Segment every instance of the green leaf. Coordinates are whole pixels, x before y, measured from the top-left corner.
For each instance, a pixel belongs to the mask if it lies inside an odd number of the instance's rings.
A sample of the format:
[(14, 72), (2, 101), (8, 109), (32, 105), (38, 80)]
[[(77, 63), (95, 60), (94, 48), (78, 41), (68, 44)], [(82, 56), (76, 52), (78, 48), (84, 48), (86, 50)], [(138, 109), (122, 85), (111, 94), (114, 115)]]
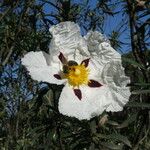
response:
[(122, 135), (118, 134), (113, 134), (107, 135), (101, 134), (97, 134), (97, 137), (101, 139), (107, 139), (115, 141), (120, 141), (129, 146), (130, 147), (131, 147), (130, 140), (129, 142), (128, 138)]
[(108, 120), (107, 123), (114, 126), (118, 126), (119, 125), (118, 122), (110, 120)]
[(150, 93), (150, 90), (135, 90), (131, 92), (131, 93), (135, 95), (140, 94), (145, 94)]
[(111, 150), (121, 150), (123, 147), (123, 145), (119, 144), (121, 145), (117, 145), (113, 143), (107, 142), (100, 142), (100, 146), (101, 145), (105, 147), (110, 149)]
[(53, 105), (52, 104), (53, 93), (52, 90), (49, 90), (44, 96), (46, 99), (49, 105)]
[(128, 120), (126, 120), (121, 124), (116, 127), (119, 128), (119, 129), (127, 127), (128, 125), (135, 121), (137, 117), (137, 113), (136, 113), (134, 114), (133, 114), (126, 119)]
[(145, 108), (149, 108), (150, 110), (150, 104), (148, 103), (143, 103), (133, 102), (129, 102), (129, 103), (125, 105), (128, 107), (136, 107)]
[(146, 87), (150, 87), (150, 83), (132, 83), (128, 85), (131, 86), (135, 86)]
[[(133, 83), (133, 86), (143, 86), (141, 87), (146, 86), (150, 86), (150, 83)], [(132, 82), (131, 85), (132, 87)]]
[(140, 64), (132, 59), (127, 58), (123, 57), (122, 59), (124, 63), (125, 62), (128, 63), (135, 67), (139, 67), (143, 69), (145, 69), (145, 67), (141, 64)]

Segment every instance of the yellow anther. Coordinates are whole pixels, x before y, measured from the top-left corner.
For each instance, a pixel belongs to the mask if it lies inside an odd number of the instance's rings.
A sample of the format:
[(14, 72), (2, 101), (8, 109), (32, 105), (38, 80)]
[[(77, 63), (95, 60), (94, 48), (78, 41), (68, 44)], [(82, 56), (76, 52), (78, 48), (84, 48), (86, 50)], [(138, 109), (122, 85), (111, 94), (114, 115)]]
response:
[(65, 74), (65, 78), (68, 79), (68, 83), (74, 87), (77, 87), (75, 86), (79, 87), (81, 85), (87, 85), (89, 81), (88, 77), (89, 75), (89, 69), (87, 68), (83, 65), (77, 65), (73, 66), (70, 66), (68, 71), (69, 72)]
[(75, 70), (74, 74), (78, 76), (79, 74), (80, 76), (81, 71), (79, 69), (75, 69)]

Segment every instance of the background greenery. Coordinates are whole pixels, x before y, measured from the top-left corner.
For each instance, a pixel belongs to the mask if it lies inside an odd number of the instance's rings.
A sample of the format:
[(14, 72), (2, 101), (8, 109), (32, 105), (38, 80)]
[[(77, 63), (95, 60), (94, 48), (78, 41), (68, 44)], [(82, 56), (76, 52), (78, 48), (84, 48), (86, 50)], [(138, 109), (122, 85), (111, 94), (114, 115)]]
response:
[[(0, 88), (0, 150), (131, 150), (150, 150), (150, 60), (150, 2), (147, 0), (99, 0), (85, 0), (81, 1), (65, 0), (1, 0), (0, 3)], [(32, 80), (25, 68), (21, 65), (20, 60), (28, 51), (48, 51), (48, 48), (51, 36), (48, 30), (50, 26), (66, 20), (77, 22), (82, 29), (82, 34), (86, 34), (87, 30), (98, 30), (103, 33), (107, 32), (112, 45), (117, 51), (122, 52), (123, 63), (127, 75), (131, 77), (131, 83), (132, 95), (129, 102), (122, 112), (112, 113), (104, 113), (100, 116), (96, 117), (89, 121), (80, 121), (74, 118), (65, 117), (59, 113), (57, 108), (58, 100), (62, 87), (45, 83), (38, 83)], [(118, 23), (118, 27), (110, 31), (111, 25), (106, 27), (107, 22), (111, 20), (119, 13)], [(125, 34), (127, 30), (128, 35)]]

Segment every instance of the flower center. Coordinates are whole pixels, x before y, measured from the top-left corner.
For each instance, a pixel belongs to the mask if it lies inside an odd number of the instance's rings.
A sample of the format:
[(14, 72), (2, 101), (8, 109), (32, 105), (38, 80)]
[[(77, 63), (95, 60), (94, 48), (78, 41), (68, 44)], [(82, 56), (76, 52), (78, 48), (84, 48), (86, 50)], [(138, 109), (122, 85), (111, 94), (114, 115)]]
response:
[(64, 72), (65, 79), (66, 78), (68, 79), (68, 83), (74, 87), (78, 86), (79, 87), (81, 85), (87, 85), (89, 81), (88, 77), (89, 73), (89, 69), (85, 67), (85, 65), (83, 64), (78, 65), (68, 66), (68, 70), (65, 74)]
[[(59, 80), (63, 79), (65, 79), (63, 78), (68, 79), (68, 83), (72, 86), (73, 86), (73, 89), (74, 93), (78, 98), (80, 101), (82, 98), (82, 93), (80, 89), (79, 88), (80, 85), (88, 85), (88, 86), (93, 88), (97, 88), (102, 86), (99, 82), (92, 79), (88, 79), (89, 74), (90, 70), (87, 68), (89, 63), (90, 58), (84, 59), (81, 63), (80, 65), (76, 62), (74, 60), (70, 60), (68, 61), (63, 54), (63, 53), (60, 52), (59, 56), (58, 57), (61, 62), (63, 66), (62, 67), (63, 70), (59, 73), (61, 74), (54, 74), (54, 77)], [(74, 87), (78, 87), (77, 89)]]

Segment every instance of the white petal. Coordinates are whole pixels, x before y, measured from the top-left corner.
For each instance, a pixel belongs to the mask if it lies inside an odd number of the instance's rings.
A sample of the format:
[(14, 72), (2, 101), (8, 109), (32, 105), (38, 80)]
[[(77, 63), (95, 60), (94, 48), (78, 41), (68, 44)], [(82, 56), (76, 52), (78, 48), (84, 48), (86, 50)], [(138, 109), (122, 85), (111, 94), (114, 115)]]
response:
[(80, 89), (82, 93), (82, 98), (80, 101), (75, 95), (72, 88), (67, 85), (64, 87), (59, 100), (59, 112), (65, 115), (78, 118), (80, 120), (86, 119), (88, 120), (95, 116), (100, 115), (109, 105), (110, 104), (108, 100), (110, 95), (109, 94), (108, 88), (107, 86), (103, 86), (98, 88), (91, 88), (87, 86), (81, 87), (80, 88)]
[(121, 59), (121, 55), (116, 51), (112, 48), (108, 40), (100, 33), (96, 31), (95, 32), (91, 31), (84, 37), (87, 42), (89, 52), (90, 52), (92, 58), (93, 58), (98, 61), (98, 62), (100, 66), (104, 66), (104, 65), (112, 60), (119, 60)]
[(90, 71), (89, 75), (89, 79), (94, 79), (98, 81), (102, 81), (100, 77), (100, 75), (101, 71), (99, 71), (103, 69), (102, 66), (100, 66), (98, 62), (96, 61), (98, 60), (90, 59), (88, 67)]
[(117, 51), (113, 49), (109, 43), (104, 42), (99, 45), (99, 50), (98, 54), (99, 58), (100, 59), (102, 64), (105, 64), (111, 61), (112, 60), (121, 60), (121, 56)]
[(88, 44), (88, 49), (90, 53), (94, 53), (98, 51), (99, 47), (99, 43), (100, 44), (104, 42), (110, 43), (109, 40), (108, 41), (106, 37), (104, 37), (104, 35), (97, 31), (89, 31), (85, 37), (84, 37)]
[(110, 91), (111, 99), (110, 98), (111, 105), (109, 105), (109, 107), (105, 110), (109, 112), (109, 111), (113, 112), (122, 111), (124, 106), (129, 100), (130, 94), (131, 96), (130, 88), (126, 87), (119, 88), (119, 87), (115, 89), (114, 87), (112, 88), (113, 87), (109, 87)]
[(56, 25), (52, 26), (49, 30), (50, 31), (52, 35), (52, 39), (50, 45), (50, 54), (53, 58), (53, 56), (58, 54), (60, 51), (64, 54), (67, 55), (74, 54), (75, 50), (78, 50), (81, 54), (85, 55), (89, 55), (89, 53), (87, 49), (87, 45), (84, 39), (80, 34), (80, 29), (78, 25), (73, 22), (68, 21), (66, 22), (62, 22)]
[(24, 56), (25, 57), (21, 59), (23, 65), (27, 66), (31, 67), (29, 66), (40, 67), (47, 66), (49, 64), (50, 60), (50, 56), (44, 52), (40, 51), (38, 52), (34, 52), (32, 51), (28, 53)]
[(52, 75), (57, 74), (58, 74), (60, 70), (58, 69), (60, 68), (56, 68), (52, 66), (49, 66), (49, 58), (50, 56), (44, 52), (33, 52), (33, 51), (28, 53), (24, 56), (25, 57), (21, 59), (22, 63), (27, 69), (28, 70), (30, 75), (31, 75), (32, 79), (39, 81), (40, 81), (56, 84), (62, 84), (66, 81), (63, 80), (59, 80), (57, 79)]
[(130, 84), (130, 80), (129, 77), (125, 76), (124, 69), (122, 66), (121, 61), (111, 61), (110, 63), (106, 64), (103, 70), (102, 74), (103, 82), (108, 85), (109, 88), (111, 93), (112, 93), (112, 98), (110, 99), (111, 103), (111, 104), (107, 109), (107, 111), (120, 111), (122, 110), (124, 105), (129, 101), (129, 98), (131, 94), (130, 92), (130, 88), (128, 87), (126, 87), (129, 82)]

